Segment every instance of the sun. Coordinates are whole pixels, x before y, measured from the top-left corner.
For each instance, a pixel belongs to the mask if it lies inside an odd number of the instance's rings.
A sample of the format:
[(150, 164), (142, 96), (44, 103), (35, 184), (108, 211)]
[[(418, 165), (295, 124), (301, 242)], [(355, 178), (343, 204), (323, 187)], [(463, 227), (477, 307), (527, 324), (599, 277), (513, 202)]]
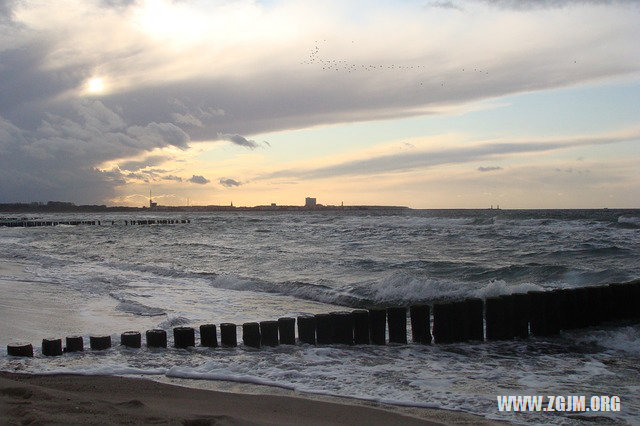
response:
[(104, 92), (105, 90), (105, 83), (103, 79), (104, 78), (97, 77), (93, 77), (88, 80), (86, 84), (87, 92), (91, 94), (99, 94)]

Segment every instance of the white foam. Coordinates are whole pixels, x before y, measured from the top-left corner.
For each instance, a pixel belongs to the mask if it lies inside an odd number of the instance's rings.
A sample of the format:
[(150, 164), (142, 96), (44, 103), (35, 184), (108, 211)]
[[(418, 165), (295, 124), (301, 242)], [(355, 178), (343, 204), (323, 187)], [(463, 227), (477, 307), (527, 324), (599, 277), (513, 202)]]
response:
[(540, 291), (545, 289), (538, 285), (531, 283), (522, 283), (513, 285), (509, 285), (503, 280), (491, 280), (488, 284), (472, 292), (472, 296), (483, 298), (493, 297), (510, 294), (525, 293), (529, 291)]

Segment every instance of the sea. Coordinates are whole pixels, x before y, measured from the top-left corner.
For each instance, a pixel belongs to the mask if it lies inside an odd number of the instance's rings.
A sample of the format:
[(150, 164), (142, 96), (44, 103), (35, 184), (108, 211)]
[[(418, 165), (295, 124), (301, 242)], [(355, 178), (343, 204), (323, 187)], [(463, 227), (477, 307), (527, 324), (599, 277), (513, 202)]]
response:
[[(168, 331), (170, 347), (173, 327), (227, 322), (242, 323), (355, 308), (398, 306), (505, 294), (616, 283), (640, 278), (640, 210), (406, 210), (386, 211), (275, 211), (90, 213), (76, 214), (2, 214), (51, 220), (100, 220), (101, 226), (0, 227), (0, 262), (19, 266), (0, 269), (1, 297), (0, 370), (49, 374), (62, 373), (143, 376), (153, 380), (186, 379), (264, 384), (311, 394), (341, 396), (402, 405), (456, 410), (517, 423), (572, 424), (640, 424), (640, 324), (621, 323), (563, 332), (559, 336), (512, 341), (422, 345), (412, 343), (381, 346), (300, 345), (255, 349), (240, 345), (236, 348), (128, 349), (118, 346), (120, 332), (161, 328)], [(620, 396), (620, 412), (499, 412), (496, 398), (500, 395), (548, 395)], [(50, 359), (39, 354), (40, 338), (83, 334), (111, 334), (115, 346), (104, 352), (84, 351)], [(37, 355), (31, 359), (7, 357), (6, 343), (22, 339), (33, 343)], [(190, 219), (190, 224), (124, 226), (125, 220)]]

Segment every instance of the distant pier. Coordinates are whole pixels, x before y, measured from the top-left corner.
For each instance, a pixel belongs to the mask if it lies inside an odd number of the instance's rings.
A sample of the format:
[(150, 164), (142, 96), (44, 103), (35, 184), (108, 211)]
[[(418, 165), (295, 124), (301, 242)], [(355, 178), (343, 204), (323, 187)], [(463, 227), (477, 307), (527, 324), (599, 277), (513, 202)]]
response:
[(126, 226), (133, 225), (163, 225), (184, 224), (191, 223), (191, 219), (139, 219), (99, 220), (47, 220), (36, 218), (5, 218), (0, 220), (0, 226), (7, 227), (44, 227), (64, 225), (79, 226), (85, 225), (94, 226), (111, 226), (122, 225)]

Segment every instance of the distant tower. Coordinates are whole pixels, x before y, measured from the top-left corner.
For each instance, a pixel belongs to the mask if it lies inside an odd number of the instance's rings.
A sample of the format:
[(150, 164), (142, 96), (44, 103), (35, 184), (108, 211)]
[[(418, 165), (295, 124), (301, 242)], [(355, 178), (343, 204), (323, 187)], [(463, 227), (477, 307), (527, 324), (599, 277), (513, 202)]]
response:
[(151, 188), (149, 191), (149, 208), (153, 208), (157, 207), (157, 203), (152, 201), (152, 199)]
[(231, 200), (230, 207), (233, 207), (233, 203)]
[(316, 198), (308, 197), (306, 197), (305, 200), (305, 207), (309, 208), (313, 208), (316, 207)]

